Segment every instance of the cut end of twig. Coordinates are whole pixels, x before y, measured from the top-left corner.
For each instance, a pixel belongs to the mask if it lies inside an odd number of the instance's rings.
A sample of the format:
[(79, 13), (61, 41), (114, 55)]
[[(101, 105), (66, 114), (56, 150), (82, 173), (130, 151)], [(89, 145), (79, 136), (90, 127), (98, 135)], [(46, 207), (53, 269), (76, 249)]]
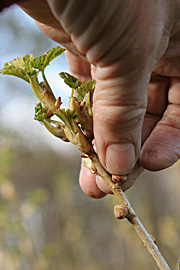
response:
[(128, 208), (126, 206), (122, 205), (115, 205), (114, 210), (114, 214), (117, 220), (118, 219), (124, 219), (128, 214)]

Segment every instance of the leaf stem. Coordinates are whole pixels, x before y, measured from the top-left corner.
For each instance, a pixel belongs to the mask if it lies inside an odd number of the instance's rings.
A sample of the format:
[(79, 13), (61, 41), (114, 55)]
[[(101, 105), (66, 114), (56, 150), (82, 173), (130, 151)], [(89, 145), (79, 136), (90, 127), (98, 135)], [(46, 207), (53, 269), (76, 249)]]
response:
[(171, 270), (167, 263), (160, 252), (156, 244), (155, 244), (150, 236), (140, 221), (136, 214), (127, 198), (121, 188), (121, 187), (116, 184), (112, 182), (111, 175), (104, 169), (100, 163), (100, 162), (96, 153), (95, 152), (88, 155), (91, 160), (97, 171), (97, 173), (107, 184), (120, 202), (120, 203), (124, 205), (128, 208), (129, 214), (129, 218), (127, 218), (128, 220), (132, 225), (138, 234), (144, 244), (147, 248), (150, 254), (151, 254), (160, 270)]

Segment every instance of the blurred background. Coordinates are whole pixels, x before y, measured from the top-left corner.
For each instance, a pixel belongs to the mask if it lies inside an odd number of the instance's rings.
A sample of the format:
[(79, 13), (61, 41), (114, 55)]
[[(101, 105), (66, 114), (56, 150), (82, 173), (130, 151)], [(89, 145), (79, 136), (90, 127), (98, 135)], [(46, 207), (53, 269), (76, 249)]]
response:
[[(1, 75), (0, 80), (0, 270), (103, 270), (131, 269), (136, 270), (154, 270), (158, 269), (156, 265), (132, 227), (126, 220), (122, 221), (115, 220), (113, 213), (113, 207), (118, 201), (111, 195), (99, 200), (88, 198), (80, 189), (78, 183), (78, 177), (80, 165), (80, 154), (72, 145), (62, 142), (46, 132), (40, 124), (34, 120), (34, 106), (37, 101), (33, 95), (28, 84), (20, 79)], [(179, 192), (180, 188), (180, 163), (176, 163), (172, 168), (156, 173), (144, 172), (139, 178), (137, 182), (126, 194), (149, 233), (153, 234), (162, 253), (167, 260), (172, 269), (176, 269), (180, 258), (180, 200)], [(37, 56), (58, 45), (42, 34), (38, 29), (32, 19), (25, 15), (16, 5), (0, 13), (0, 68), (4, 67), (2, 62), (11, 60), (16, 57), (31, 53)], [(71, 91), (63, 83), (58, 75), (59, 71), (69, 71), (64, 54), (52, 62), (47, 69), (47, 77), (56, 95), (61, 95), (64, 104), (66, 105)]]

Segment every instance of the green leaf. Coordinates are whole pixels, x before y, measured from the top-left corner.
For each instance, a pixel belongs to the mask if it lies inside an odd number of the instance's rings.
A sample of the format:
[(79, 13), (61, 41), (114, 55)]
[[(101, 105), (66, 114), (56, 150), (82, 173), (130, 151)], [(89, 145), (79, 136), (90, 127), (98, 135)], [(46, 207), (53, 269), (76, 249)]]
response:
[(85, 81), (81, 82), (76, 78), (68, 73), (64, 72), (59, 73), (62, 79), (63, 78), (65, 83), (72, 88), (76, 90), (77, 95), (77, 99), (80, 101), (83, 101), (86, 95), (86, 94), (90, 92), (90, 96), (92, 96), (94, 91), (96, 82), (95, 80), (91, 80), (87, 82)]
[(179, 263), (179, 270), (180, 270), (180, 261)]
[(78, 100), (81, 100), (81, 102), (84, 98), (86, 94), (90, 92), (92, 96), (95, 88), (96, 81), (95, 80), (91, 80), (87, 82), (83, 81), (80, 87), (76, 88), (76, 91)]
[(49, 50), (44, 54), (40, 56), (36, 57), (35, 58), (31, 60), (31, 65), (32, 67), (41, 71), (43, 71), (44, 70), (46, 66), (48, 66), (51, 61), (55, 58), (63, 53), (65, 49), (64, 49), (59, 46), (56, 47)]
[(4, 68), (0, 70), (0, 74), (1, 73), (5, 75), (12, 75), (20, 78), (24, 80), (29, 83), (30, 83), (29, 77), (38, 75), (38, 71), (35, 70), (31, 67), (30, 62), (32, 58), (33, 60), (33, 56), (32, 54), (30, 55), (26, 55), (22, 57), (18, 57), (9, 62), (5, 62), (4, 64)]
[(38, 57), (33, 58), (33, 54), (27, 55), (22, 56), (24, 57), (18, 57), (9, 62), (5, 62), (4, 64), (4, 68), (0, 70), (0, 74), (1, 73), (5, 75), (12, 75), (20, 78), (24, 80), (29, 83), (30, 83), (29, 77), (36, 76), (38, 75), (39, 71), (43, 71), (48, 64), (56, 57), (62, 54), (65, 50), (58, 46), (55, 48), (53, 48), (47, 51), (45, 54)]
[(29, 82), (29, 79), (25, 70), (24, 65), (25, 63), (22, 57), (16, 57), (18, 58), (11, 60), (13, 61), (7, 62), (4, 63), (4, 68), (0, 70), (0, 73), (6, 75), (12, 75), (20, 78), (28, 82)]
[(62, 77), (60, 78), (63, 78), (65, 83), (72, 88), (75, 89), (77, 88), (82, 84), (78, 79), (66, 72), (62, 72), (58, 74)]
[(41, 103), (38, 103), (35, 108), (35, 115), (34, 119), (41, 122), (46, 118), (46, 116), (45, 107), (44, 109)]

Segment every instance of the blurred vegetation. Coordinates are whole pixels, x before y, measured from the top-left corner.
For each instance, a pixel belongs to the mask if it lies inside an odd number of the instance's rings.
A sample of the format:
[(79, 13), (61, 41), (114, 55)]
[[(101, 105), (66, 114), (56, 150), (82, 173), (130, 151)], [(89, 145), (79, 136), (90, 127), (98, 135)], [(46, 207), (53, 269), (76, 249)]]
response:
[[(50, 270), (64, 269), (63, 270), (79, 269), (92, 270), (141, 269), (145, 270), (156, 269), (155, 264), (128, 221), (117, 221), (113, 215), (113, 206), (117, 203), (115, 198), (110, 195), (103, 199), (99, 200), (90, 199), (83, 194), (78, 185), (78, 177), (80, 158), (75, 155), (73, 161), (69, 158), (71, 153), (65, 156), (54, 152), (46, 147), (42, 151), (30, 150), (24, 146), (22, 147), (11, 144), (11, 136), (1, 132), (0, 157), (0, 270)], [(180, 168), (178, 163), (174, 168), (162, 173), (144, 173), (135, 186), (128, 191), (129, 198), (148, 231), (155, 236), (159, 247), (173, 269), (177, 266), (179, 254), (180, 225), (179, 192), (180, 185), (179, 180)]]
[[(30, 147), (33, 139), (30, 131), (28, 140), (22, 144), (18, 133), (6, 129), (2, 126), (0, 130), (0, 270), (99, 270), (131, 269), (136, 270), (156, 270), (157, 268), (153, 260), (128, 222), (115, 220), (113, 213), (113, 207), (117, 202), (114, 197), (110, 195), (100, 200), (89, 199), (80, 189), (78, 183), (80, 160), (78, 153), (72, 147), (72, 152), (67, 153), (55, 152), (44, 142), (44, 147)], [(180, 257), (179, 245), (180, 241), (180, 198), (179, 194), (180, 186), (180, 164), (178, 163), (171, 168), (158, 173), (143, 173), (135, 185), (128, 191), (127, 195), (140, 218), (149, 232), (155, 236), (159, 247), (172, 269), (177, 269), (178, 261)], [(9, 10), (3, 20), (11, 26), (8, 31), (15, 47), (15, 34), (22, 25), (18, 25), (18, 21), (14, 11)], [(27, 33), (28, 43), (31, 39), (36, 43), (36, 47), (43, 41), (43, 51), (49, 49), (50, 41), (36, 30)], [(24, 32), (17, 38), (19, 42)], [(11, 22), (13, 17), (16, 23)], [(31, 46), (31, 51), (36, 48)]]

